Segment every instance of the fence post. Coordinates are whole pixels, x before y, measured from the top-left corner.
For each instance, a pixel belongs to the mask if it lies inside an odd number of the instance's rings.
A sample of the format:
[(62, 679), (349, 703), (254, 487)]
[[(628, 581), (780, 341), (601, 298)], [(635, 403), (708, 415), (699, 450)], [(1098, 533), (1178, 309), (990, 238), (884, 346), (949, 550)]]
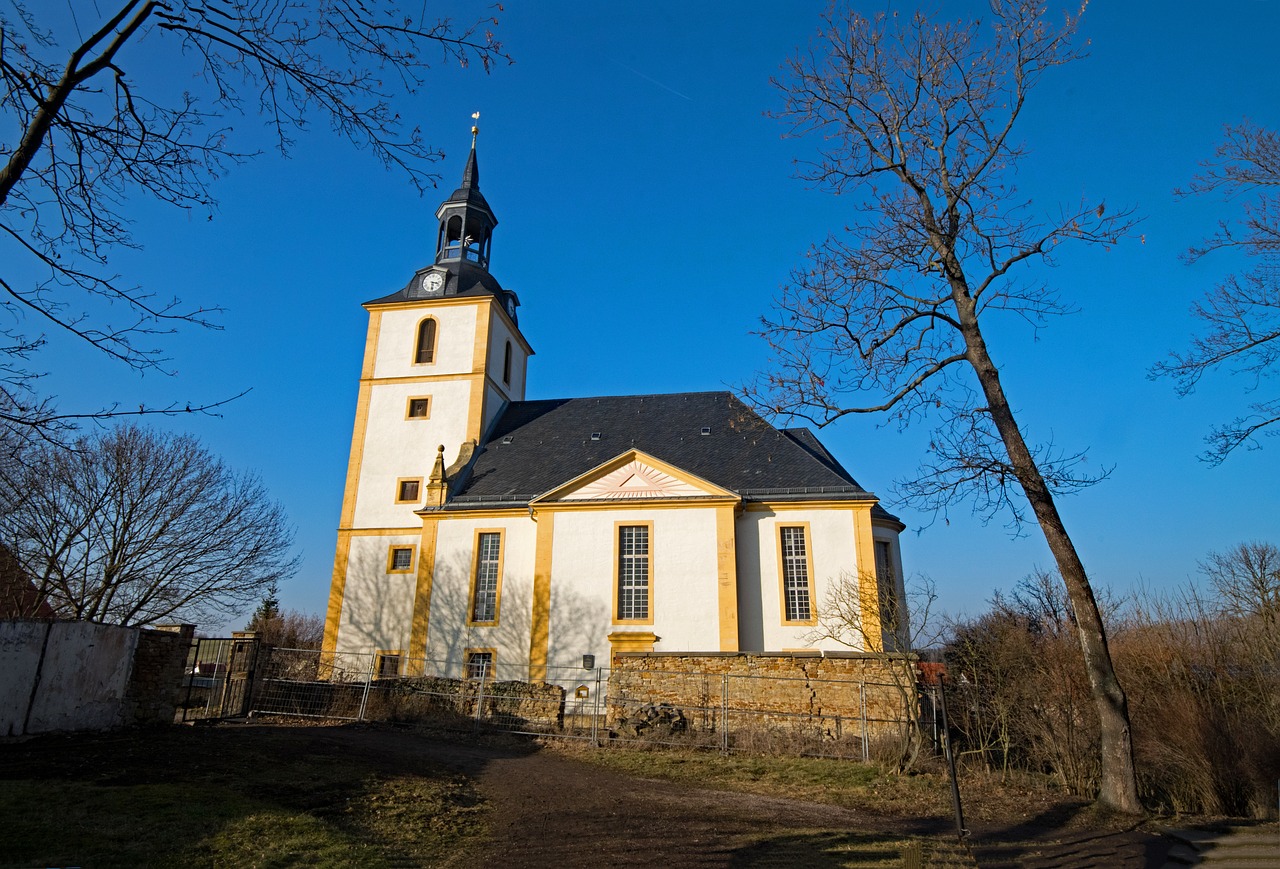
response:
[(859, 683), (860, 705), (860, 717), (862, 752), (862, 759), (864, 763), (869, 762), (869, 738), (867, 708), (866, 691), (866, 686), (865, 681)]
[(481, 660), (475, 712), (474, 714), (475, 728), (478, 728), (483, 716), (484, 688), (486, 678), (488, 671), (488, 661)]
[(599, 735), (598, 728), (600, 708), (600, 697), (602, 668), (597, 667), (595, 673), (595, 689), (593, 695), (593, 707), (591, 729), (591, 738), (593, 747), (599, 747)]
[(372, 683), (377, 662), (377, 655), (375, 654), (370, 656), (370, 663), (359, 709), (357, 720), (363, 722), (367, 707), (367, 702)]
[(721, 754), (727, 756), (729, 753), (729, 709), (728, 705), (729, 691), (729, 676), (726, 672), (722, 677), (721, 742)]

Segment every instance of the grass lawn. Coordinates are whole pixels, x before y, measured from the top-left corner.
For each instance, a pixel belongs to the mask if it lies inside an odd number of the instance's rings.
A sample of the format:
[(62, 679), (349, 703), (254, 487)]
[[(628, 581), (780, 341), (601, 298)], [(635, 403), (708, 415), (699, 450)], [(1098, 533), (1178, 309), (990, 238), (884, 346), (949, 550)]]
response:
[[(0, 811), (5, 830), (0, 839), (0, 865), (106, 867), (171, 866), (214, 867), (446, 865), (483, 834), (481, 800), (465, 778), (418, 761), (399, 771), (389, 759), (346, 756), (324, 740), (321, 729), (314, 739), (260, 729), (233, 732), (211, 729), (176, 728), (156, 731), (140, 741), (136, 733), (45, 737), (40, 755), (0, 753)], [(56, 751), (58, 740), (65, 741), (65, 752)]]

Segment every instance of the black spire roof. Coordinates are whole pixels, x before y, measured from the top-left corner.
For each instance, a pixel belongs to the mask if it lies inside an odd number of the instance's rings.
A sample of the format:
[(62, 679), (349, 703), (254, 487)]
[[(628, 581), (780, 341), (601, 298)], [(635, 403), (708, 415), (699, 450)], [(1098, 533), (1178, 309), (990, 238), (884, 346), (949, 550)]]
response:
[(499, 222), (479, 188), (479, 170), (474, 138), (459, 186), (438, 208), (436, 214), (439, 225), (433, 264), (419, 268), (400, 291), (365, 302), (369, 305), (421, 300), (434, 297), (423, 289), (423, 279), (433, 272), (440, 274), (443, 280), (434, 296), (444, 297), (486, 295), (497, 296), (505, 309), (511, 312), (519, 301), (512, 292), (505, 290), (488, 270), (493, 230)]
[[(472, 206), (483, 209), (492, 215), (492, 210), (485, 199), (479, 188), (479, 173), (476, 149), (473, 142), (463, 174), (461, 184), (446, 201), (445, 205), (453, 203), (465, 203)], [(497, 222), (495, 217), (494, 224)]]

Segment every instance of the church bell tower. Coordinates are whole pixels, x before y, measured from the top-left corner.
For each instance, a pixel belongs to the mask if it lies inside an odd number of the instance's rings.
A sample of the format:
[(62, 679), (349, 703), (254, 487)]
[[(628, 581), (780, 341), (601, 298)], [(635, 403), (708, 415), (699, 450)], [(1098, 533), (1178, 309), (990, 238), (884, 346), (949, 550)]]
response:
[[(433, 262), (418, 269), (400, 290), (365, 303), (369, 318), (338, 537), (324, 648), (334, 652), (341, 623), (343, 644), (368, 648), (374, 639), (344, 620), (344, 591), (348, 575), (357, 571), (381, 580), (352, 587), (376, 587), (403, 599), (406, 606), (379, 606), (390, 622), (411, 611), (424, 522), (417, 511), (448, 505), (450, 470), (465, 463), (508, 402), (524, 400), (528, 357), (534, 352), (518, 328), (516, 294), (502, 287), (489, 271), (496, 216), (480, 190), (475, 128), (460, 185), (439, 207)], [(408, 625), (379, 625), (378, 636), (408, 634)]]

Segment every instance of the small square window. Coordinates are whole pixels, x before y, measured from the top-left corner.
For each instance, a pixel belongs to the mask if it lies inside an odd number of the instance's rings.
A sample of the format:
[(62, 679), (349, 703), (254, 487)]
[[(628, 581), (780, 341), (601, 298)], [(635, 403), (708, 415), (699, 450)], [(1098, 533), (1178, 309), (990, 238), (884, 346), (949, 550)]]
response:
[(378, 656), (376, 668), (378, 678), (395, 678), (399, 676), (401, 670), (402, 656), (396, 652), (381, 652)]
[(410, 547), (392, 547), (389, 558), (389, 572), (408, 572), (412, 570), (413, 564), (413, 549)]
[(466, 678), (471, 680), (492, 679), (493, 675), (494, 653), (490, 651), (468, 651), (466, 655), (465, 664)]
[(417, 397), (408, 399), (407, 418), (414, 419), (424, 419), (429, 417), (430, 403), (430, 399), (426, 397)]
[(414, 502), (418, 501), (419, 497), (421, 482), (420, 478), (404, 479), (398, 481), (397, 502)]

